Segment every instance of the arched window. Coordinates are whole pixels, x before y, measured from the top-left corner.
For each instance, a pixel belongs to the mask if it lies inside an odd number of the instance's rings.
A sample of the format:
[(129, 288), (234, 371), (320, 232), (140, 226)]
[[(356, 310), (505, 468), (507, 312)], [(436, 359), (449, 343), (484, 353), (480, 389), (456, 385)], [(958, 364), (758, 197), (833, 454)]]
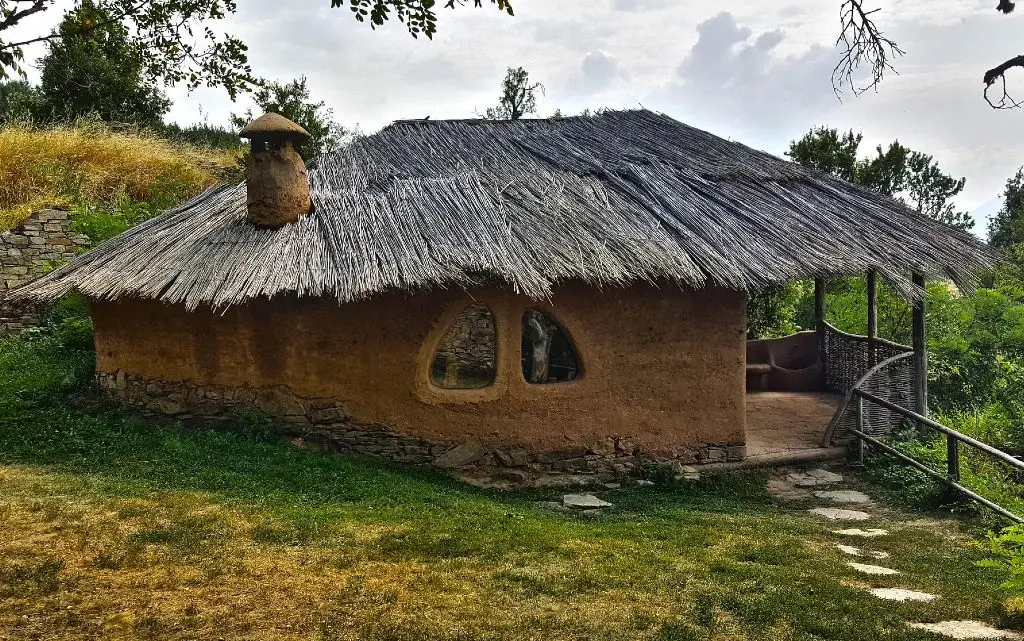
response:
[(527, 382), (535, 384), (557, 383), (575, 380), (579, 376), (580, 366), (576, 350), (564, 329), (544, 313), (534, 310), (527, 310), (523, 315), (522, 358), (523, 376)]
[(431, 382), (438, 387), (446, 389), (476, 389), (489, 386), (494, 382), (496, 373), (496, 332), (493, 314), (484, 304), (474, 304), (463, 309), (448, 328), (433, 358), (430, 373)]

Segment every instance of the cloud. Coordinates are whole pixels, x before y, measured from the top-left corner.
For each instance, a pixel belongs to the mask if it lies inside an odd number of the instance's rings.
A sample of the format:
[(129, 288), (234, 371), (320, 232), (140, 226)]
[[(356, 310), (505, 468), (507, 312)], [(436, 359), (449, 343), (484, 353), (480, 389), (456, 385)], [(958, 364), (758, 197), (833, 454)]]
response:
[(779, 129), (788, 129), (811, 113), (822, 113), (837, 105), (831, 86), (832, 51), (819, 45), (812, 45), (793, 55), (781, 55), (787, 34), (777, 29), (755, 33), (753, 29), (740, 25), (730, 12), (722, 12), (697, 25), (697, 41), (677, 67), (675, 79), (663, 90), (655, 93), (653, 100), (656, 104), (673, 105), (689, 123), (726, 133), (754, 145), (774, 142)]
[(614, 81), (618, 74), (618, 65), (614, 58), (601, 50), (590, 52), (584, 57), (581, 64), (582, 78), (582, 90), (590, 95), (606, 88)]
[(675, 5), (677, 0), (614, 0), (612, 4), (612, 8), (617, 11), (638, 12), (666, 9)]

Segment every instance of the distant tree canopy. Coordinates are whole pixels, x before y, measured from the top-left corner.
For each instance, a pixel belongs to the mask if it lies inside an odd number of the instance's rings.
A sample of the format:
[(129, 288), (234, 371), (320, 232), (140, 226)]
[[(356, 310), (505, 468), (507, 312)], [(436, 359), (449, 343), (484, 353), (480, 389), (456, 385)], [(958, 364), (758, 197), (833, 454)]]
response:
[[(327, 108), (324, 102), (311, 102), (307, 81), (304, 76), (287, 83), (269, 82), (255, 92), (254, 99), (262, 112), (276, 112), (305, 128), (310, 135), (310, 140), (298, 151), (306, 159), (340, 147), (350, 132), (334, 121), (333, 109)], [(241, 115), (232, 115), (232, 123), (238, 131), (254, 118), (263, 114), (254, 114), (251, 110)]]
[(94, 114), (107, 121), (153, 126), (161, 122), (170, 107), (170, 101), (145, 72), (146, 65), (144, 52), (130, 36), (127, 28), (90, 0), (83, 0), (77, 7), (66, 14), (58, 29), (61, 37), (48, 43), (48, 52), (41, 60), (40, 104), (36, 108), (36, 117), (49, 121), (73, 119), (82, 115)]
[(530, 82), (529, 74), (523, 67), (513, 68), (509, 67), (502, 83), (502, 92), (498, 104), (494, 107), (487, 108), (483, 116), (487, 119), (500, 120), (517, 120), (527, 114), (536, 113), (537, 109), (536, 97), (538, 92), (543, 93), (544, 87), (540, 82)]
[(851, 131), (841, 134), (835, 129), (821, 127), (812, 130), (796, 141), (792, 141), (786, 154), (797, 163), (820, 170), (847, 181), (867, 187), (887, 196), (893, 197), (931, 218), (960, 229), (969, 229), (975, 224), (968, 212), (957, 211), (951, 199), (964, 190), (966, 178), (954, 178), (942, 171), (932, 156), (912, 150), (895, 141), (885, 149), (879, 145), (873, 157), (862, 159), (858, 157), (862, 134)]
[[(216, 32), (210, 24), (237, 12), (236, 0), (93, 0), (93, 7), (113, 22), (126, 26), (129, 42), (141, 55), (145, 75), (152, 80), (161, 80), (168, 85), (182, 83), (191, 89), (201, 86), (224, 87), (232, 97), (259, 84), (248, 63), (246, 44), (237, 37)], [(10, 37), (16, 27), (23, 31), (27, 18), (54, 9), (54, 0), (0, 0), (0, 79), (23, 73), (24, 47), (40, 42), (57, 42), (68, 36), (60, 30)], [(421, 34), (431, 39), (437, 28), (436, 0), (330, 0), (332, 7), (348, 6), (357, 20), (376, 27), (394, 18), (404, 24), (413, 38)], [(86, 37), (90, 31), (102, 31), (108, 23), (99, 21), (80, 26), (75, 33), (76, 37)], [(513, 16), (511, 0), (489, 0), (501, 11)], [(465, 4), (465, 0), (448, 0), (444, 7), (451, 8)], [(481, 7), (482, 0), (474, 0), (474, 6)]]
[(1009, 248), (1016, 245), (1024, 246), (1024, 168), (1020, 168), (1014, 176), (1007, 180), (1004, 191), (1004, 204), (997, 214), (989, 221), (988, 232), (988, 240), (990, 245), (1002, 248)]

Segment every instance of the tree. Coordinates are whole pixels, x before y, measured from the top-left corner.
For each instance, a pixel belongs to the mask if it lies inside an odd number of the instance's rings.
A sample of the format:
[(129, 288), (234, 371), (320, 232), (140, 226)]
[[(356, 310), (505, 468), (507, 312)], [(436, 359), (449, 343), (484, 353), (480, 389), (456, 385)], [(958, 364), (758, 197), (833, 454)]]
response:
[(487, 119), (498, 120), (516, 120), (527, 114), (537, 113), (536, 97), (537, 91), (544, 92), (542, 83), (531, 83), (528, 72), (523, 67), (513, 68), (509, 67), (502, 83), (502, 93), (498, 105), (494, 107), (487, 108), (483, 117)]
[(878, 146), (874, 157), (858, 159), (862, 135), (851, 131), (841, 135), (834, 129), (820, 127), (811, 130), (799, 140), (792, 141), (786, 154), (794, 161), (894, 198), (930, 217), (958, 229), (969, 229), (975, 222), (966, 212), (957, 211), (951, 200), (965, 188), (966, 178), (957, 179), (942, 172), (932, 156), (912, 150), (895, 141), (886, 148)]
[[(310, 135), (310, 140), (299, 150), (304, 160), (341, 146), (349, 132), (334, 120), (333, 110), (327, 107), (324, 101), (311, 102), (306, 76), (303, 76), (288, 83), (270, 82), (255, 92), (254, 99), (263, 112), (276, 112), (305, 128)], [(232, 115), (232, 123), (238, 130), (255, 117), (251, 110), (242, 115)]]
[[(865, 9), (864, 0), (843, 0), (840, 7), (841, 29), (837, 44), (843, 51), (840, 59), (833, 71), (833, 86), (838, 96), (845, 87), (855, 95), (871, 89), (876, 89), (888, 72), (895, 72), (893, 60), (903, 55), (904, 51), (879, 28), (874, 17), (881, 9)], [(1024, 55), (1016, 55), (985, 71), (982, 79), (984, 84), (983, 96), (990, 106), (997, 109), (1015, 108), (1024, 105), (1024, 101), (1013, 98), (1007, 90), (1006, 73), (1016, 67), (1024, 68)], [(997, 0), (996, 11), (1005, 15), (1014, 12), (1015, 4), (1012, 0)], [(865, 66), (869, 68), (868, 80), (864, 83), (858, 82), (857, 75), (860, 69)], [(998, 89), (999, 94), (989, 94), (994, 87)]]
[[(127, 29), (131, 42), (143, 55), (146, 73), (150, 79), (162, 79), (167, 85), (183, 83), (190, 89), (203, 85), (225, 88), (233, 99), (240, 90), (248, 90), (258, 85), (247, 60), (247, 46), (239, 38), (214, 31), (209, 23), (225, 19), (237, 11), (236, 0), (94, 0), (96, 9), (109, 17), (111, 22), (123, 24)], [(26, 19), (53, 9), (54, 0), (0, 0), (0, 80), (23, 72), (24, 48), (34, 43), (59, 41), (63, 36), (59, 31), (22, 35)], [(347, 0), (330, 0), (332, 8), (348, 5), (357, 21), (368, 22), (374, 28), (393, 18), (404, 24), (413, 38), (421, 34), (431, 38), (436, 31), (437, 16), (433, 9), (437, 0)], [(501, 11), (513, 16), (511, 0), (490, 0)], [(90, 24), (78, 34), (84, 37), (90, 29), (102, 29), (107, 23)], [(448, 0), (444, 6), (451, 9), (464, 4), (466, 0)], [(17, 27), (19, 36), (7, 38)], [(474, 5), (480, 7), (483, 0), (474, 0)]]
[(1020, 168), (1014, 176), (1007, 180), (1004, 190), (1004, 202), (1002, 207), (996, 215), (989, 221), (988, 232), (988, 241), (990, 245), (1001, 248), (1009, 248), (1016, 245), (1024, 244), (1024, 168)]
[(144, 53), (130, 37), (125, 26), (97, 7), (92, 0), (82, 0), (80, 5), (66, 14), (58, 29), (61, 37), (48, 43), (48, 52), (41, 60), (41, 77), (40, 90), (43, 100), (41, 117), (48, 120), (71, 119), (94, 112), (103, 120), (152, 126), (159, 124), (171, 103), (145, 71)]
[(30, 120), (38, 110), (41, 100), (38, 90), (31, 86), (26, 81), (11, 81), (7, 82), (0, 82), (0, 123), (21, 120)]

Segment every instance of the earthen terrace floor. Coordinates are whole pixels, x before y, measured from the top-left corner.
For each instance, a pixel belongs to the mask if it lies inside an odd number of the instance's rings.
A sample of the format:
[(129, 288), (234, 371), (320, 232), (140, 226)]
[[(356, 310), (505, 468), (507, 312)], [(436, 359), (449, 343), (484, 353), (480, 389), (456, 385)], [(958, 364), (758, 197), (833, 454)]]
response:
[(822, 448), (821, 443), (825, 430), (842, 399), (841, 395), (818, 392), (783, 392), (759, 391), (746, 394), (746, 430), (747, 458), (751, 461), (764, 461), (791, 457), (810, 456), (829, 458), (828, 453), (841, 454), (837, 448)]

